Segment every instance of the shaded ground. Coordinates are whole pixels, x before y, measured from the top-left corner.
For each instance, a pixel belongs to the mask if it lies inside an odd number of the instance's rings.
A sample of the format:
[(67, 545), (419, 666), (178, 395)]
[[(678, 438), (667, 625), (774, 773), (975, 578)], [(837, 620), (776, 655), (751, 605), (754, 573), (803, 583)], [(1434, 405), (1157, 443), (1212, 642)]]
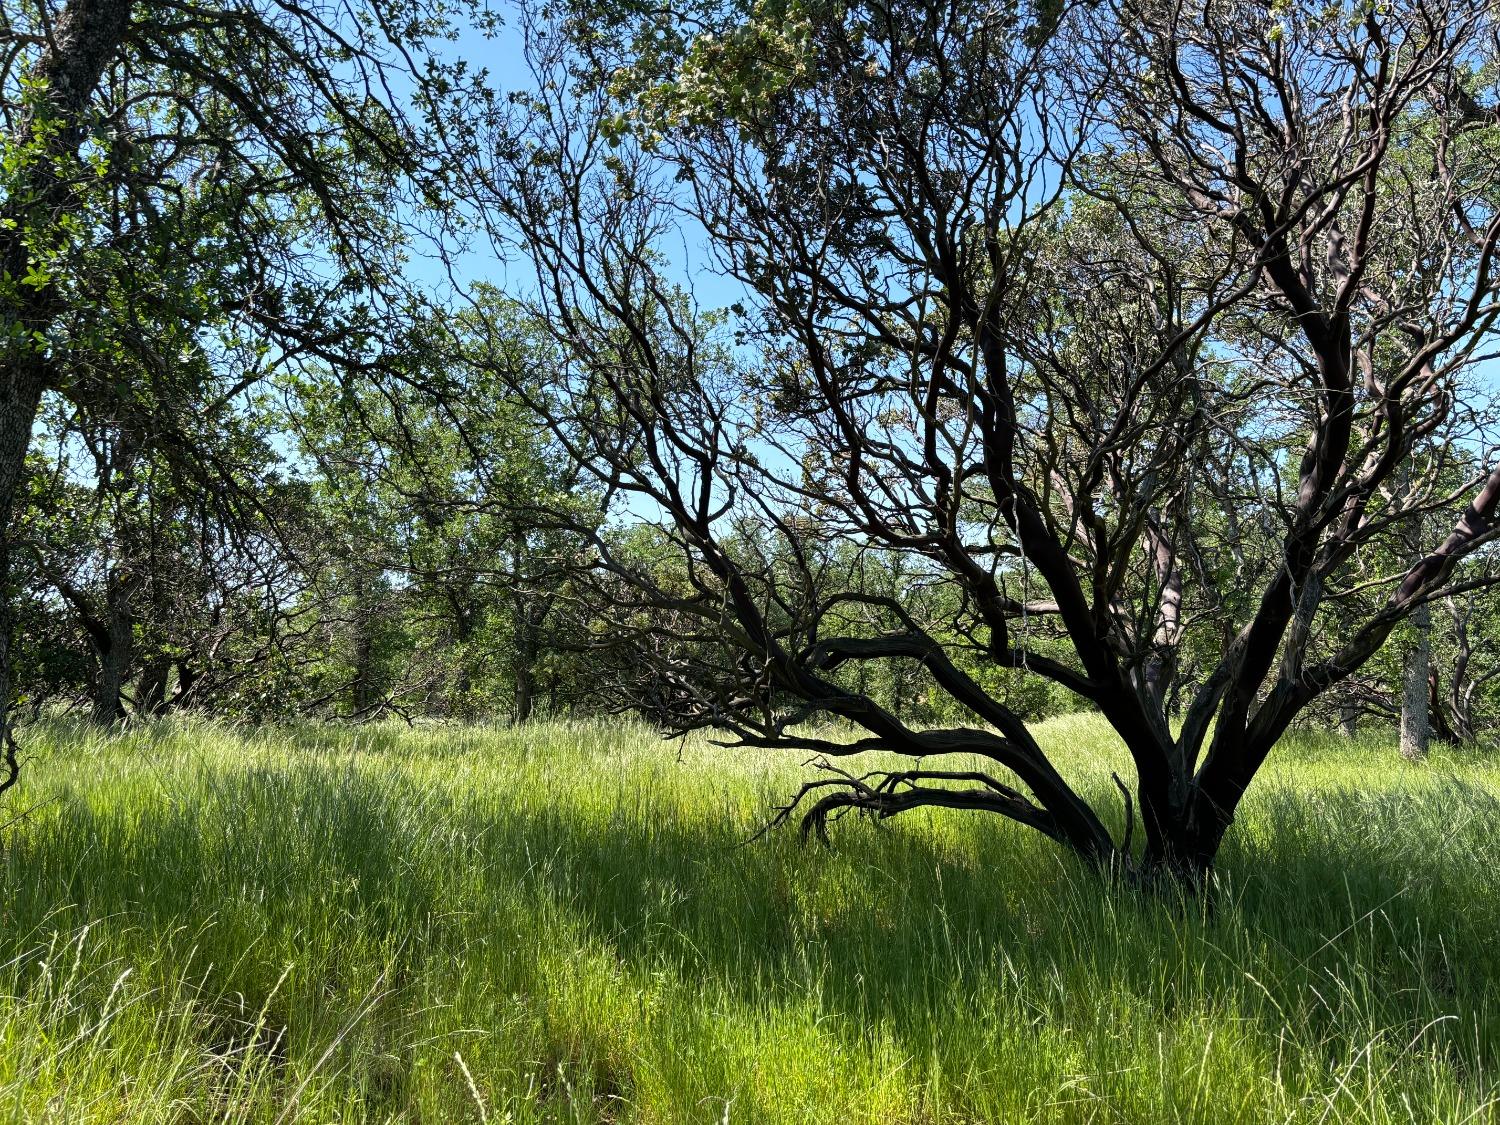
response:
[[(160, 728), (105, 742), (56, 729), (22, 800), (47, 802), (9, 842), (0, 907), (0, 1111), (20, 1120), (679, 1121), (1500, 1121), (1500, 797), (1500, 762), (1454, 755), (1412, 768), (1387, 745), (1302, 737), (1247, 803), (1223, 864), (1225, 887), (1213, 914), (1107, 889), (1038, 836), (976, 814), (926, 813), (882, 827), (850, 820), (836, 827), (833, 849), (799, 849), (792, 832), (740, 846), (802, 773), (795, 762), (663, 744), (634, 727), (554, 726), (514, 733), (307, 730), (241, 739), (213, 728)], [(1105, 805), (1115, 745), (1099, 723), (1062, 719), (1042, 733)]]

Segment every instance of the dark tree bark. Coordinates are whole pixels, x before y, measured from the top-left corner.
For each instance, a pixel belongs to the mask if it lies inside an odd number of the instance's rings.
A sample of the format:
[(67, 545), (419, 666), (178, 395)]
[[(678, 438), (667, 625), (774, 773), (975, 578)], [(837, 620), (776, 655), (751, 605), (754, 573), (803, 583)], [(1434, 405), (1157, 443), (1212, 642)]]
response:
[(352, 670), (349, 692), (351, 715), (358, 719), (370, 718), (382, 703), (383, 693), (375, 663), (376, 635), (378, 610), (376, 606), (361, 602), (357, 610), (351, 656)]
[(106, 614), (101, 633), (102, 644), (96, 642), (95, 651), (98, 671), (92, 711), (93, 720), (98, 724), (108, 726), (124, 720), (127, 716), (124, 698), (125, 687), (131, 677), (134, 648), (132, 603), (142, 585), (139, 578), (131, 572), (121, 573), (117, 570), (109, 576), (106, 594)]
[(147, 662), (143, 668), (137, 688), (136, 701), (138, 713), (154, 717), (163, 717), (171, 711), (174, 701), (168, 694), (168, 685), (172, 670), (172, 663), (169, 658), (157, 657)]
[(542, 630), (551, 609), (551, 597), (528, 591), (518, 591), (515, 597), (515, 630), (512, 672), (514, 683), (514, 722), (521, 725), (531, 719), (535, 710), (537, 695), (537, 664), (541, 654)]
[(533, 654), (525, 647), (518, 648), (515, 677), (514, 722), (519, 725), (529, 721), (533, 714), (535, 694), (532, 667)]
[(538, 590), (536, 582), (527, 580), (527, 546), (524, 535), (518, 534), (511, 544), (512, 617), (514, 630), (512, 672), (514, 688), (514, 722), (519, 725), (530, 721), (535, 710), (537, 691), (537, 664), (542, 651), (543, 629), (552, 610), (556, 596), (556, 588)]
[[(28, 79), (40, 92), (33, 106), (22, 112), (7, 146), (27, 154), (14, 191), (0, 203), (0, 275), (16, 280), (31, 275), (34, 261), (29, 241), (75, 210), (73, 174), (81, 174), (76, 157), (83, 138), (82, 117), (105, 69), (127, 34), (132, 7), (130, 0), (71, 0), (57, 17), (47, 43)], [(0, 738), (7, 746), (8, 770), (0, 780), (0, 791), (10, 787), (18, 777), (10, 719), (12, 696), (10, 648), (14, 626), (14, 604), (11, 583), (11, 530), (16, 512), (16, 499), (42, 395), (53, 379), (46, 339), (64, 300), (53, 282), (17, 287), (15, 296), (0, 303)]]
[(1428, 680), (1428, 711), (1431, 721), (1431, 732), (1433, 737), (1446, 744), (1455, 745), (1461, 741), (1448, 717), (1440, 689), (1440, 675), (1436, 665), (1429, 667)]
[[(605, 494), (639, 501), (672, 565), (657, 573), (594, 533), (598, 599), (623, 648), (620, 693), (675, 730), (720, 729), (735, 745), (812, 749), (829, 765), (784, 811), (817, 833), (844, 811), (884, 818), (922, 807), (985, 809), (1039, 830), (1101, 866), (1202, 883), (1257, 772), (1307, 705), (1361, 669), (1403, 619), (1480, 577), (1457, 568), (1496, 535), (1500, 468), (1462, 461), (1464, 422), (1452, 399), (1500, 317), (1500, 219), (1477, 201), (1500, 185), (1492, 171), (1467, 179), (1441, 156), (1454, 145), (1500, 143), (1500, 120), (1466, 103), (1467, 61), (1493, 30), (1490, 8), (1406, 0), (1355, 23), (1312, 19), (1274, 28), (1236, 5), (1119, 3), (1071, 8), (1022, 35), (966, 5), (929, 12), (856, 4), (819, 14), (787, 86), (718, 116), (679, 106), (649, 121), (649, 142), (621, 141), (616, 104), (572, 80), (579, 72), (629, 76), (636, 26), (571, 50), (565, 26), (530, 39), (539, 93), (517, 109), (476, 182), (538, 272), (530, 322), (554, 339), (561, 378), (542, 395), (488, 354)], [(968, 671), (975, 666), (1045, 679), (1104, 715), (1125, 746), (1137, 775), (1125, 798), (1133, 830), (1113, 835), (1015, 712)], [(657, 242), (685, 209), (753, 305), (730, 338), (661, 272)], [(961, 608), (939, 622), (829, 578), (829, 545), (912, 560), (961, 592)], [(864, 663), (915, 667), (973, 720), (921, 730), (859, 688)], [(1359, 568), (1425, 514), (1453, 529), (1402, 574), (1365, 576)], [(1190, 636), (1208, 652), (1174, 730), (1166, 691)], [(869, 749), (903, 755), (912, 765), (859, 775), (836, 760)], [(823, 738), (804, 725), (823, 715), (855, 726), (852, 742)], [(681, 62), (694, 99), (716, 80), (691, 56)], [(880, 636), (851, 635), (855, 608), (880, 615)], [(942, 754), (977, 755), (989, 769), (939, 769)], [(644, 117), (671, 98), (655, 85), (632, 111)], [(1441, 169), (1418, 186), (1406, 172), (1415, 159)], [(1213, 498), (1212, 518), (1186, 519), (1196, 497)]]

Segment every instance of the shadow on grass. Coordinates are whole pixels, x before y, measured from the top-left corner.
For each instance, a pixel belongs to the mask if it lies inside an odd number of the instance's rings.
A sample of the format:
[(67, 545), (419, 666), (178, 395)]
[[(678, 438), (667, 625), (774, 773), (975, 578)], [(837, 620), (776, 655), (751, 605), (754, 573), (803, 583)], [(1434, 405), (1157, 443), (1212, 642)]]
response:
[(1111, 1008), (1136, 1003), (1163, 1020), (1226, 1003), (1272, 1042), (1289, 1023), (1306, 1035), (1358, 1045), (1373, 1023), (1417, 1026), (1447, 1013), (1460, 1015), (1448, 1049), (1463, 1070), (1493, 1070), (1500, 1061), (1500, 971), (1492, 935), (1500, 929), (1496, 836), (1500, 803), (1490, 791), (1456, 782), (1419, 791), (1301, 793), (1274, 788), (1254, 798), (1224, 857), (1225, 894), (1209, 915), (1107, 885), (1040, 838), (982, 815), (946, 814), (881, 829), (862, 821), (839, 825), (832, 849), (799, 848), (791, 832), (746, 847), (743, 822), (672, 817), (648, 800), (601, 810), (513, 794), (466, 795), (306, 762), (301, 765), (223, 770), (191, 802), (147, 801), (98, 808), (75, 800), (19, 837), (3, 860), (9, 885), (4, 959), (50, 924), (118, 916), (160, 940), (215, 924), (183, 974), (219, 966), (230, 986), (253, 996), (272, 991), (289, 953), (316, 961), (323, 988), (338, 991), (341, 961), (359, 949), (399, 949), (406, 969), (459, 956), (492, 937), (524, 949), (567, 945), (608, 953), (631, 980), (667, 976), (687, 991), (719, 992), (753, 1008), (817, 998), (823, 1009), (848, 1016), (851, 1036), (878, 1021), (921, 1058), (946, 1015), (990, 1006), (1028, 1011), (1033, 1022), (1108, 1020)]

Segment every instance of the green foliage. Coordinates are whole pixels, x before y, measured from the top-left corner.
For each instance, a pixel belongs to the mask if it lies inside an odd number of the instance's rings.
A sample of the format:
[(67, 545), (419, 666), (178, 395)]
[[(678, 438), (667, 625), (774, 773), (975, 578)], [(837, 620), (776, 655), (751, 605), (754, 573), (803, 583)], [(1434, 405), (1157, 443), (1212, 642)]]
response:
[(464, 314), (426, 321), (386, 357), (381, 379), (348, 380), (326, 370), (287, 380), (283, 429), (292, 441), (292, 462), (310, 489), (309, 519), (321, 536), (309, 602), (317, 604), (331, 642), (309, 671), (311, 680), (300, 698), (324, 701), (320, 713), (369, 718), (373, 706), (438, 717), (493, 717), (511, 711), (515, 697), (545, 688), (549, 699), (574, 695), (577, 673), (557, 652), (549, 616), (579, 549), (576, 538), (556, 529), (565, 518), (589, 512), (589, 496), (522, 398), (495, 377), (495, 369), (517, 365), (537, 372), (536, 389), (549, 359), (523, 318), (494, 292), (484, 292), (487, 303)]
[[(774, 107), (791, 103), (833, 81), (855, 75), (879, 82), (889, 61), (887, 36), (893, 11), (880, 3), (852, 3), (840, 0), (703, 0), (669, 6), (639, 4), (630, 0), (583, 0), (569, 6), (568, 30), (589, 65), (580, 68), (583, 83), (601, 85), (620, 107), (602, 126), (606, 141), (615, 146), (631, 135), (652, 145), (672, 131), (732, 121), (752, 128)], [(964, 17), (977, 28), (972, 44), (977, 59), (987, 49), (977, 44), (987, 36), (1039, 45), (1055, 31), (1062, 6), (1053, 0), (1032, 3), (1007, 0)], [(932, 93), (942, 84), (939, 71), (971, 60), (920, 58), (912, 60)]]

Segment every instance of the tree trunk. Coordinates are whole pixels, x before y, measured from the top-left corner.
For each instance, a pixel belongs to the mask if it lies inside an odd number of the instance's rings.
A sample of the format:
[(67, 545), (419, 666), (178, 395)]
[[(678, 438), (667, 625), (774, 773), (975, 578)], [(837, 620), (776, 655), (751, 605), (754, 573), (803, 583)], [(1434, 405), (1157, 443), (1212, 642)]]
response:
[(522, 725), (531, 718), (534, 708), (534, 687), (529, 668), (518, 670), (515, 688), (515, 722)]
[(355, 640), (353, 658), (354, 669), (351, 684), (351, 699), (352, 717), (361, 718), (374, 709), (378, 700), (373, 663), (374, 648), (373, 625), (368, 616), (363, 616), (357, 626), (358, 630)]
[(1340, 705), (1339, 711), (1338, 728), (1340, 733), (1346, 737), (1351, 738), (1357, 736), (1359, 712), (1357, 707), (1351, 702), (1345, 702)]
[(1476, 737), (1473, 709), (1473, 697), (1480, 685), (1470, 676), (1473, 651), (1469, 628), (1475, 595), (1471, 592), (1462, 603), (1455, 596), (1446, 599), (1456, 650), (1447, 698), (1445, 713), (1451, 717), (1451, 729), (1455, 742), (1470, 742)]
[[(12, 184), (0, 222), (0, 275), (14, 280), (27, 276), (33, 263), (31, 236), (39, 222), (53, 228), (71, 210), (72, 182), (67, 164), (76, 157), (83, 135), (80, 122), (103, 73), (128, 32), (131, 0), (71, 0), (55, 19), (47, 46), (29, 76), (41, 98), (18, 115), (12, 136), (23, 151), (44, 135), (44, 148), (19, 169), (23, 178)], [(21, 298), (6, 299), (0, 313), (0, 467), (0, 737), (5, 765), (0, 770), (0, 793), (16, 782), (19, 770), (10, 724), (13, 685), (10, 647), (14, 623), (13, 593), (10, 581), (11, 530), (15, 514), (15, 502), (37, 412), (48, 377), (47, 362), (36, 341), (51, 328), (62, 299), (55, 285), (47, 283)], [(38, 131), (38, 117), (49, 126)]]
[(518, 725), (527, 722), (533, 714), (535, 697), (535, 678), (534, 667), (536, 656), (536, 642), (535, 633), (523, 609), (516, 640), (516, 657), (514, 673), (515, 692), (514, 720)]
[(111, 727), (127, 718), (121, 695), (126, 676), (126, 653), (116, 650), (113, 643), (117, 636), (111, 631), (112, 645), (99, 654), (98, 677), (96, 681), (91, 716), (94, 723), (100, 726)]
[[(513, 592), (514, 636), (515, 655), (513, 669), (515, 692), (514, 722), (518, 724), (527, 722), (534, 712), (537, 691), (536, 667), (542, 645), (542, 630), (551, 610), (555, 593), (542, 593), (519, 584)], [(521, 576), (526, 550), (525, 538), (517, 534), (512, 543), (513, 574)]]
[(1148, 884), (1167, 884), (1196, 894), (1207, 886), (1219, 846), (1232, 818), (1216, 815), (1211, 809), (1203, 808), (1197, 811), (1172, 814), (1158, 829), (1159, 845), (1148, 847), (1142, 858), (1141, 880)]
[(468, 645), (476, 631), (479, 613), (471, 597), (462, 597), (451, 588), (446, 592), (453, 617), (450, 647), (457, 650), (454, 678), (448, 693), (449, 699), (449, 710), (465, 720), (471, 720), (475, 717), (471, 693), (473, 685), (473, 677), (470, 663), (472, 655), (468, 650)]
[(167, 695), (167, 684), (170, 676), (171, 664), (169, 659), (160, 657), (150, 661), (144, 669), (137, 691), (137, 712), (153, 716), (163, 716), (170, 710), (171, 702)]
[(1150, 653), (1145, 661), (1144, 682), (1149, 698), (1164, 714), (1169, 712), (1168, 700), (1175, 696), (1177, 685), (1177, 663), (1182, 634), (1183, 580), (1172, 541), (1163, 529), (1160, 513), (1152, 512), (1146, 521), (1145, 536), (1159, 591), (1156, 626)]
[(134, 620), (132, 602), (141, 584), (128, 559), (112, 568), (107, 578), (103, 627), (94, 640), (98, 665), (92, 712), (93, 722), (103, 726), (114, 725), (127, 717), (123, 696), (124, 687), (130, 676), (134, 645)]
[(191, 703), (194, 689), (203, 675), (193, 664), (186, 660), (177, 660), (176, 665), (176, 686), (169, 701), (169, 706), (183, 706)]
[(42, 394), (43, 380), (39, 362), (26, 362), (31, 356), (8, 357), (0, 366), (0, 746), (4, 763), (0, 768), (0, 794), (14, 785), (19, 777), (19, 762), (11, 732), (11, 707), (13, 699), (12, 667), (10, 647), (14, 629), (14, 592), (11, 588), (11, 531), (15, 516), (15, 500), (24, 472), (25, 460)]
[(1428, 705), (1432, 734), (1438, 741), (1448, 744), (1456, 744), (1459, 739), (1448, 719), (1444, 703), (1440, 695), (1440, 679), (1437, 665), (1430, 665), (1428, 676)]
[(1431, 728), (1429, 708), (1430, 614), (1428, 605), (1424, 602), (1413, 612), (1411, 619), (1417, 640), (1407, 654), (1404, 668), (1403, 697), (1400, 730), (1400, 752), (1406, 760), (1415, 761), (1424, 758), (1428, 751)]

